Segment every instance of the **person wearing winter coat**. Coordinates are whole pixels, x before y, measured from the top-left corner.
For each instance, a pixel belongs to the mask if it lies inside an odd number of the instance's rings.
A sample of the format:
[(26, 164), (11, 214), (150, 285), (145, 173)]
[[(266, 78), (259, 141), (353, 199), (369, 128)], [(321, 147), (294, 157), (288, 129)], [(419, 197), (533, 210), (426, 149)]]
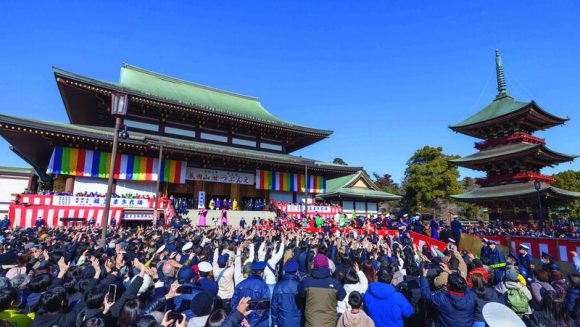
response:
[(299, 267), (298, 262), (294, 259), (290, 259), (283, 265), (284, 275), (281, 281), (277, 283), (273, 291), (271, 307), (272, 324), (279, 327), (301, 326), (302, 311), (302, 307), (301, 303), (298, 303), (298, 291), (299, 279), (297, 273)]
[(532, 297), (531, 305), (533, 309), (539, 309), (543, 302), (543, 297), (545, 296), (546, 292), (550, 291), (555, 292), (554, 288), (550, 285), (549, 280), (549, 272), (542, 270), (534, 270), (535, 281), (530, 284), (530, 289)]
[[(253, 273), (236, 287), (231, 302), (231, 309), (235, 311), (242, 298), (249, 297), (253, 300), (270, 300), (270, 292), (267, 285), (263, 279), (264, 271), (267, 262), (260, 261), (252, 263), (251, 269)], [(256, 309), (246, 316), (246, 319), (251, 326), (256, 327), (269, 327), (270, 309)]]
[(299, 285), (299, 292), (300, 296), (305, 302), (304, 313), (305, 327), (335, 327), (337, 322), (337, 302), (343, 300), (346, 294), (345, 290), (340, 282), (331, 276), (328, 258), (322, 254), (317, 254), (314, 258), (311, 276), (302, 280)]
[(364, 301), (366, 304), (367, 312), (377, 326), (392, 327), (404, 327), (404, 318), (408, 318), (413, 314), (414, 310), (409, 302), (402, 293), (398, 292), (392, 284), (393, 276), (388, 267), (382, 266), (378, 273), (378, 282), (370, 283), (367, 291), (364, 296)]
[(346, 292), (346, 295), (344, 300), (338, 302), (337, 307), (337, 313), (342, 314), (351, 309), (348, 301), (348, 297), (351, 292), (356, 291), (363, 295), (367, 291), (368, 287), (368, 281), (364, 273), (360, 269), (357, 263), (353, 263), (353, 269), (349, 269), (346, 273), (343, 283), (343, 286)]
[(580, 298), (580, 274), (576, 273), (575, 273), (568, 275), (568, 282), (569, 286), (567, 294), (566, 299), (567, 310), (570, 312), (573, 312), (575, 304), (578, 298)]
[(374, 327), (375, 325), (373, 321), (361, 308), (363, 304), (363, 298), (361, 294), (357, 291), (352, 291), (349, 295), (348, 303), (350, 309), (340, 316), (339, 321), (338, 319), (337, 327)]
[(473, 294), (467, 287), (466, 281), (457, 273), (451, 273), (448, 277), (447, 292), (432, 292), (427, 277), (428, 269), (423, 269), (423, 276), (420, 281), (421, 285), (421, 292), (427, 303), (431, 304), (437, 312), (435, 327), (473, 327), (475, 305), (475, 299)]
[[(507, 295), (509, 290), (520, 289), (530, 302), (532, 299), (532, 295), (528, 288), (522, 285), (518, 280), (518, 273), (513, 269), (508, 269), (505, 273), (504, 280), (495, 287), (495, 289), (500, 295), (500, 299), (502, 299), (505, 304), (513, 310), (513, 307), (510, 306), (507, 299)], [(531, 314), (533, 311), (531, 305), (530, 305), (525, 313), (519, 313), (522, 314)]]
[(471, 275), (472, 291), (475, 296), (476, 303), (474, 315), (474, 327), (485, 327), (485, 321), (482, 312), (483, 308), (487, 303), (492, 302), (499, 302), (499, 298), (496, 291), (491, 287), (488, 286), (487, 279), (481, 274), (475, 273)]

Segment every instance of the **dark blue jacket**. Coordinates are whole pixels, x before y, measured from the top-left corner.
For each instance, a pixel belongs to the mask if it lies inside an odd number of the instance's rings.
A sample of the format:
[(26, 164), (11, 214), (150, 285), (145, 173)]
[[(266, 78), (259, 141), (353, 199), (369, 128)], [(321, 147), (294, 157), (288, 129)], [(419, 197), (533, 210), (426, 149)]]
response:
[(366, 293), (365, 293), (363, 302), (365, 303), (368, 314), (374, 321), (376, 326), (395, 327), (404, 327), (404, 322), (403, 318), (408, 318), (413, 314), (414, 309), (402, 293), (398, 292), (393, 285), (380, 282), (375, 282), (370, 284)]
[(286, 327), (301, 326), (302, 309), (301, 300), (298, 291), (299, 280), (297, 274), (285, 274), (280, 282), (277, 283), (273, 292), (271, 308), (272, 320), (272, 324), (281, 327)]
[(217, 284), (213, 281), (203, 277), (198, 279), (197, 283), (201, 289), (202, 289), (210, 293), (213, 297), (215, 299), (217, 298), (218, 288)]
[[(248, 278), (236, 286), (231, 302), (232, 311), (235, 311), (240, 301), (243, 297), (249, 297), (253, 300), (266, 299), (270, 299), (270, 293), (269, 288), (263, 279), (257, 275), (250, 275)], [(252, 327), (269, 327), (269, 310), (255, 310), (245, 318)]]
[(422, 297), (430, 304), (432, 305), (437, 313), (436, 323), (436, 327), (472, 327), (474, 319), (475, 301), (474, 296), (467, 287), (464, 296), (455, 295), (440, 291), (438, 292), (432, 292), (430, 289), (429, 282), (425, 276), (420, 278)]
[(10, 220), (6, 219), (2, 219), (0, 222), (0, 230), (7, 230), (10, 226)]

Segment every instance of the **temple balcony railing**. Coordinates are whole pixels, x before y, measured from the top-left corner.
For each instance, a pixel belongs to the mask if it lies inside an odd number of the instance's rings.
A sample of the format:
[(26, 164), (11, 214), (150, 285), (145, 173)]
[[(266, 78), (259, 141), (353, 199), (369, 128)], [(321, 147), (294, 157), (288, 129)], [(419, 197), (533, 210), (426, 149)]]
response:
[(519, 132), (505, 137), (491, 139), (479, 142), (476, 142), (474, 147), (479, 150), (481, 150), (490, 147), (516, 142), (521, 142), (535, 144), (546, 144), (545, 139), (539, 138), (523, 132)]
[(534, 172), (522, 172), (518, 173), (502, 175), (491, 176), (484, 178), (477, 178), (476, 183), (481, 186), (498, 185), (498, 184), (516, 182), (538, 181), (550, 184), (554, 183), (555, 179), (551, 176), (538, 173)]

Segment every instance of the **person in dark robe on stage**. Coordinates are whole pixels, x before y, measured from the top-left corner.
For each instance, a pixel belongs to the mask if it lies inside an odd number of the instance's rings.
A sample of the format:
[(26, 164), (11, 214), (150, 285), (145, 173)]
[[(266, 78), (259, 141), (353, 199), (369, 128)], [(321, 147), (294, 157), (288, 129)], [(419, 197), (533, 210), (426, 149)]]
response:
[(219, 210), (221, 209), (221, 201), (219, 197), (218, 197), (216, 201), (216, 208), (214, 209)]
[(459, 247), (460, 242), (462, 229), (462, 225), (458, 218), (458, 216), (454, 216), (453, 219), (453, 221), (451, 223), (451, 228), (453, 233), (453, 237), (456, 241), (458, 243), (456, 243)]
[(431, 232), (431, 238), (436, 239), (434, 240), (439, 240), (439, 225), (437, 222), (435, 217), (434, 216), (431, 220), (430, 224)]

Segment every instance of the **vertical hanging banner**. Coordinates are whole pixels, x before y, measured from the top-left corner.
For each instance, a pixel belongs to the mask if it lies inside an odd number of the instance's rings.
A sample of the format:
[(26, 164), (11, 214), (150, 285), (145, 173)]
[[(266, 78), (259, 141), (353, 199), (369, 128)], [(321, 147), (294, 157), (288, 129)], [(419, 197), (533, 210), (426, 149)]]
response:
[[(57, 146), (54, 150), (47, 170), (47, 174), (57, 174), (101, 178), (109, 178), (109, 168), (111, 164), (111, 153), (75, 148), (61, 147)], [(151, 181), (156, 181), (158, 177), (157, 172), (159, 163), (158, 159), (149, 157), (121, 154), (116, 157), (114, 171), (114, 178), (122, 180)], [(181, 161), (165, 159), (161, 161), (161, 172), (160, 181), (181, 184), (185, 183), (187, 166), (186, 161)]]
[[(294, 192), (305, 192), (306, 182), (305, 174), (299, 174), (284, 172), (277, 172), (265, 170), (256, 170), (256, 188), (259, 189)], [(308, 192), (318, 194), (326, 192), (326, 178), (323, 176), (318, 176), (308, 175)]]

